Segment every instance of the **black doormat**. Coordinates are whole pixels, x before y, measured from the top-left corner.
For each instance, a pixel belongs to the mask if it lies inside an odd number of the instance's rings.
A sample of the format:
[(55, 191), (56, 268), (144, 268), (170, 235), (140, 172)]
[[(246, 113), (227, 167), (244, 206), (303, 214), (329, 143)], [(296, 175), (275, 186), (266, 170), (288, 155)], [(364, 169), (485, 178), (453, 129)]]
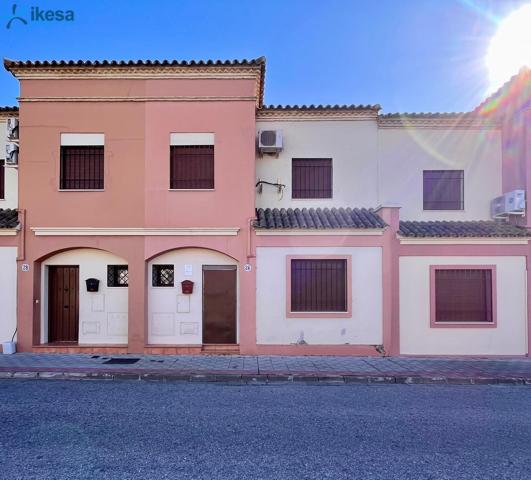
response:
[(137, 358), (112, 358), (102, 363), (105, 364), (133, 364), (139, 361), (141, 359)]

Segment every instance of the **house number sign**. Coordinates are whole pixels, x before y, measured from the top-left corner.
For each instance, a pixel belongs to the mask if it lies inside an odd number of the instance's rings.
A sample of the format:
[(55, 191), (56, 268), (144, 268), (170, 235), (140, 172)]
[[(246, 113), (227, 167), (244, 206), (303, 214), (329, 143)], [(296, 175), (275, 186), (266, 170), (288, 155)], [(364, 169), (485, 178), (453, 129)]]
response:
[(245, 272), (249, 272), (252, 271), (252, 265), (250, 264), (245, 264), (244, 266), (244, 270)]
[(22, 264), (21, 266), (21, 270), (24, 272), (28, 272), (30, 269), (30, 265), (28, 264)]

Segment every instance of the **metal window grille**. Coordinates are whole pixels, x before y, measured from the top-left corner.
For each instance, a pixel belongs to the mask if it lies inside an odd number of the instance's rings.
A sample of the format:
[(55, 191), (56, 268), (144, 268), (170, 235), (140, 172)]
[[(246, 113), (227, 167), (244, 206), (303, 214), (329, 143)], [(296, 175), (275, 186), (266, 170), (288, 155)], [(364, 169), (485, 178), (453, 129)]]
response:
[(174, 287), (174, 265), (153, 265), (152, 270), (152, 285), (155, 287)]
[(423, 206), (424, 210), (464, 210), (464, 171), (460, 170), (430, 170), (423, 172)]
[(292, 198), (332, 198), (332, 159), (320, 159), (322, 158), (308, 159), (294, 158), (292, 161)]
[(60, 185), (60, 189), (104, 189), (104, 146), (61, 146)]
[(107, 287), (128, 287), (128, 265), (107, 265)]
[(214, 189), (214, 145), (207, 145), (205, 146), (170, 146), (170, 189)]

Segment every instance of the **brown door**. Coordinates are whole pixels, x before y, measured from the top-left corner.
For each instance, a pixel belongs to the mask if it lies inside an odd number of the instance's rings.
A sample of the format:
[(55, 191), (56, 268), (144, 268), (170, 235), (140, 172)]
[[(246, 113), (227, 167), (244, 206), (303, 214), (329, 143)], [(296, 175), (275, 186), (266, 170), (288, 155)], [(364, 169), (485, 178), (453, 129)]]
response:
[(236, 278), (237, 273), (236, 266), (203, 266), (203, 343), (208, 344), (236, 344), (236, 312), (237, 308), (236, 304), (237, 300), (236, 296), (237, 284)]
[(49, 342), (78, 342), (79, 316), (79, 266), (49, 266), (49, 307), (48, 311), (49, 333)]

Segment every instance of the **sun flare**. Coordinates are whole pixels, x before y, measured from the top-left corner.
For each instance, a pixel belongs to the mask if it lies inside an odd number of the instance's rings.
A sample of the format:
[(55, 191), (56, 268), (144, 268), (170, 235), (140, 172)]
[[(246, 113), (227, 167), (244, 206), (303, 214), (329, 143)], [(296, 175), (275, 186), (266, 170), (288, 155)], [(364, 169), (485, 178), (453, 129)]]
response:
[(486, 62), (489, 74), (489, 88), (491, 92), (497, 89), (513, 75), (519, 71), (523, 66), (531, 67), (531, 2), (521, 7), (510, 14), (506, 18), (502, 20), (498, 29), (491, 41), (486, 58)]

